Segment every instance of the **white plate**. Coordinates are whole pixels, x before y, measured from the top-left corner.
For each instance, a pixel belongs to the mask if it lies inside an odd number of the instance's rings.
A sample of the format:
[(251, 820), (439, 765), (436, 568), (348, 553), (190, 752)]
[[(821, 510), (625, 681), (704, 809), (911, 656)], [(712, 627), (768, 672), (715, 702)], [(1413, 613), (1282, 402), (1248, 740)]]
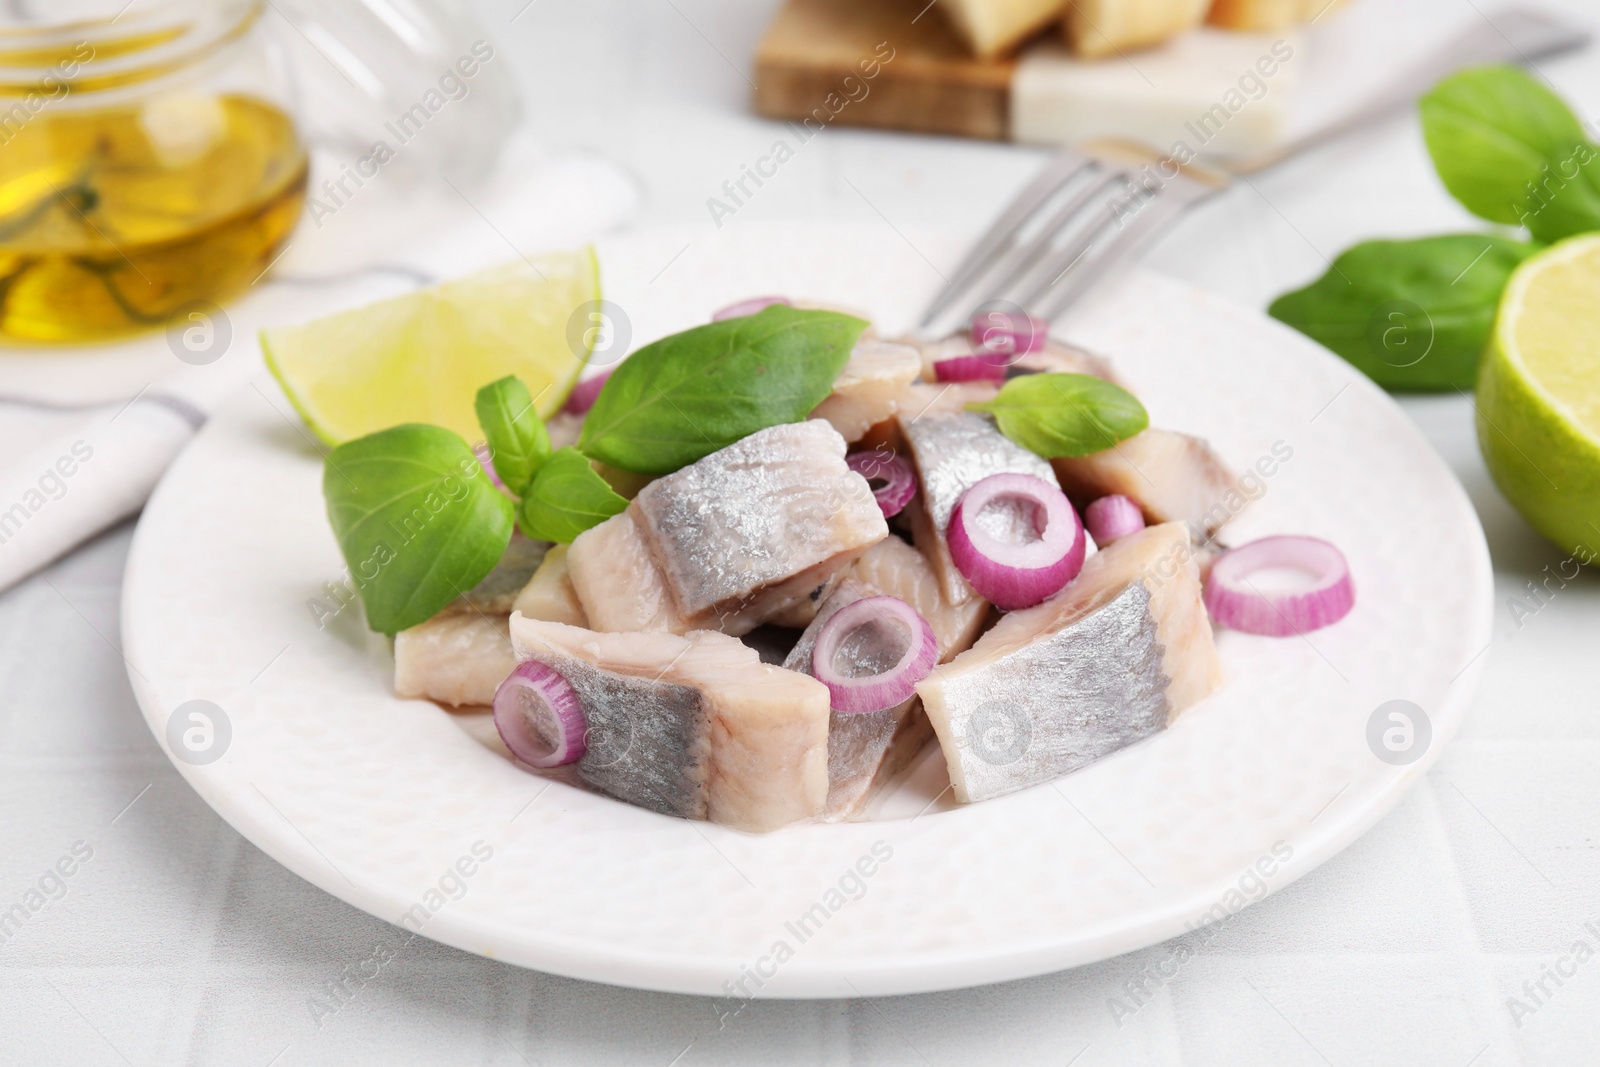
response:
[[(1310, 532), (1340, 544), (1354, 569), (1359, 603), (1343, 623), (1300, 640), (1218, 634), (1227, 685), (1163, 734), (1058, 782), (975, 806), (913, 815), (914, 782), (872, 822), (796, 827), (760, 837), (665, 817), (528, 775), (479, 743), (435, 705), (393, 697), (387, 643), (364, 632), (354, 605), (320, 628), (308, 604), (344, 571), (319, 496), (322, 465), (268, 378), (220, 413), (174, 466), (147, 507), (127, 567), (123, 624), (134, 689), (154, 733), (168, 748), (168, 722), (180, 704), (202, 698), (224, 709), (232, 736), (220, 760), (176, 764), (196, 790), (240, 832), (290, 869), (336, 896), (392, 922), (411, 911), (425, 936), (508, 962), (590, 980), (698, 994), (748, 993), (794, 997), (896, 994), (972, 985), (1057, 970), (1146, 946), (1286, 885), (1350, 843), (1395, 804), (1457, 728), (1490, 635), (1490, 562), (1476, 517), (1451, 473), (1389, 399), (1335, 357), (1274, 322), (1163, 278), (1139, 273), (1094, 296), (1060, 332), (1111, 357), (1160, 425), (1205, 435), (1240, 469), (1285, 446), (1293, 451), (1227, 535), (1233, 542), (1270, 532)], [(960, 250), (960, 242), (916, 236), (916, 248), (888, 228), (764, 227), (739, 223), (721, 232), (639, 234), (601, 248), (609, 298), (626, 310), (636, 342), (699, 322), (718, 304), (756, 292), (785, 292), (870, 309), (883, 325), (903, 325)], [(1431, 740), (1409, 766), (1382, 762), (1368, 746), (1369, 718), (1391, 699), (1415, 701), (1431, 722)]]

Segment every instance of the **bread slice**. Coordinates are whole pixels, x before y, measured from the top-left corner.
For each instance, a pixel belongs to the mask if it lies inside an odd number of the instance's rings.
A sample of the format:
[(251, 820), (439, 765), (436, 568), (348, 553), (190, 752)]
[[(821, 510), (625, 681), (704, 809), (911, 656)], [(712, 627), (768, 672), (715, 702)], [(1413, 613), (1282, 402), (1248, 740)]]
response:
[(1069, 0), (1062, 26), (1069, 46), (1079, 57), (1096, 58), (1161, 43), (1199, 25), (1207, 15), (1212, 0)]
[(980, 58), (989, 58), (1005, 53), (1055, 20), (1062, 12), (1064, 0), (944, 0), (938, 6), (944, 11), (947, 19), (975, 55)]
[(1325, 10), (1338, 6), (1344, 0), (1214, 0), (1207, 18), (1209, 24), (1227, 29), (1260, 32), (1277, 32), (1318, 18)]

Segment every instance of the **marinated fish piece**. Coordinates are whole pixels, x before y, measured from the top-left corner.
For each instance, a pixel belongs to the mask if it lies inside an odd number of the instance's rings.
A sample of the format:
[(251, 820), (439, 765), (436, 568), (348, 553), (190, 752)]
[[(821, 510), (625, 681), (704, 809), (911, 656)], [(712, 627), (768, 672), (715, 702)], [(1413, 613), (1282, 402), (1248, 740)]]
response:
[[(883, 595), (893, 596), (912, 606), (932, 626), (942, 662), (971, 646), (990, 608), (981, 598), (954, 605), (948, 601), (925, 556), (899, 539), (892, 536), (869, 549), (851, 567), (784, 661), (785, 668), (810, 675), (814, 645), (824, 624), (837, 611), (861, 598)], [(917, 754), (933, 732), (916, 696), (896, 707), (868, 714), (844, 715), (831, 712), (828, 741), (829, 793), (826, 816), (831, 821), (847, 818), (861, 809), (882, 786)]]
[(909, 346), (868, 338), (857, 342), (846, 365), (835, 382), (833, 391), (812, 413), (812, 417), (828, 421), (848, 443), (859, 441), (871, 427), (892, 417), (898, 409), (900, 399), (922, 370), (922, 360), (917, 350)]
[(692, 628), (674, 609), (665, 582), (637, 519), (636, 507), (631, 507), (579, 535), (568, 548), (567, 564), (570, 581), (592, 629), (611, 632), (638, 631), (666, 631), (680, 634)]
[(1221, 677), (1188, 530), (1182, 523), (1166, 523), (1115, 540), (1086, 562), (1080, 574), (1054, 597), (1037, 606), (1007, 614), (968, 651), (930, 673), (916, 687), (946, 756), (955, 795), (962, 802), (984, 800), (1056, 778), (1159, 731), (1218, 687)]
[(901, 600), (915, 609), (931, 626), (937, 643), (940, 662), (945, 662), (972, 645), (990, 612), (988, 603), (977, 597), (958, 603), (948, 598), (926, 555), (899, 538), (891, 537), (872, 547), (855, 562), (847, 573), (848, 579), (872, 591), (865, 595), (889, 595)]
[(395, 635), (395, 690), (401, 697), (430, 699), (453, 706), (489, 705), (498, 686), (514, 665), (508, 633), (508, 617), (552, 552), (552, 545), (514, 533), (500, 563), (475, 586), (449, 604), (430, 620)]
[[(861, 714), (841, 714), (830, 710), (827, 749), (828, 792), (824, 815), (827, 821), (844, 820), (862, 808), (876, 791), (925, 744), (932, 731), (918, 699), (915, 695), (895, 707)], [(811, 676), (814, 647), (823, 625), (839, 610), (863, 598), (880, 595), (880, 591), (863, 584), (847, 573), (783, 663), (786, 669)], [(869, 657), (871, 650), (856, 650)]]
[(503, 556), (494, 569), (474, 586), (444, 610), (465, 607), (491, 614), (508, 615), (521, 590), (526, 586), (542, 563), (551, 546), (549, 542), (535, 541), (525, 537), (519, 532), (514, 532)]
[(1077, 347), (1061, 343), (1051, 339), (1039, 350), (1018, 356), (1008, 369), (1008, 378), (1025, 373), (1071, 373), (1093, 376), (1115, 384), (1121, 384), (1112, 370), (1110, 362), (1103, 357)]
[(918, 470), (919, 492), (909, 506), (913, 535), (919, 549), (926, 553), (951, 603), (962, 603), (978, 597), (950, 559), (946, 536), (951, 512), (966, 490), (985, 477), (1001, 473), (1024, 473), (1057, 484), (1049, 462), (1007, 439), (987, 416), (959, 409), (949, 411), (946, 399), (936, 399), (922, 414), (909, 417), (904, 410), (896, 417)]
[(1239, 491), (1239, 481), (1205, 440), (1180, 433), (1150, 428), (1111, 448), (1085, 457), (1059, 458), (1051, 461), (1060, 485), (1081, 506), (1100, 496), (1122, 493), (1138, 503), (1151, 524), (1179, 521), (1187, 523), (1196, 542), (1204, 542), (1243, 508), (1249, 499)]
[(400, 697), (429, 699), (452, 706), (491, 705), (497, 688), (516, 664), (508, 634), (508, 616), (501, 614), (485, 614), (469, 609), (448, 608), (428, 621), (396, 634), (394, 643), (395, 691)]
[(562, 411), (550, 417), (545, 423), (546, 432), (553, 449), (576, 445), (584, 424), (585, 416)]
[(844, 439), (824, 420), (814, 420), (764, 429), (646, 486), (625, 511), (577, 537), (567, 557), (575, 588), (593, 626), (603, 630), (665, 630), (675, 633), (711, 627), (736, 636), (802, 606), (860, 553), (888, 535), (887, 527), (865, 479), (844, 465)]
[(666, 633), (603, 633), (515, 615), (509, 625), (518, 660), (536, 659), (561, 673), (577, 692), (587, 720), (587, 751), (573, 766), (582, 782), (615, 797), (664, 814), (712, 821), (749, 831), (764, 831), (822, 814), (827, 796), (827, 731), (829, 698), (827, 688), (812, 678), (760, 662), (757, 653), (733, 638), (710, 630), (680, 636)]
[(804, 598), (796, 601), (789, 607), (771, 617), (767, 622), (774, 626), (796, 629), (804, 629), (813, 621), (820, 606), (837, 585), (844, 571), (837, 572), (815, 588)]
[(556, 545), (547, 552), (542, 563), (523, 589), (518, 593), (511, 610), (532, 618), (587, 628), (588, 619), (573, 587), (566, 559), (569, 546)]

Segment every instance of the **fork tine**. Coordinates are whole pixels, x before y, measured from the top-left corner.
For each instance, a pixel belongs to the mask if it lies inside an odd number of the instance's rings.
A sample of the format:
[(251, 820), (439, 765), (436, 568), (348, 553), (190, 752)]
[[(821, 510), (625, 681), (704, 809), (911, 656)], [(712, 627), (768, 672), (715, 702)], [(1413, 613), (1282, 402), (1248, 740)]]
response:
[(1106, 233), (1107, 229), (1118, 222), (1114, 211), (1099, 225), (1088, 230), (1084, 242), (1074, 242), (1054, 259), (1055, 273), (1042, 278), (1016, 302), (1041, 318), (1051, 318), (1138, 251), (1144, 242), (1192, 204), (1218, 191), (1217, 187), (1181, 176), (1145, 196), (1133, 219)]
[(1017, 231), (1063, 186), (1084, 169), (1098, 164), (1091, 157), (1069, 148), (1059, 152), (1010, 204), (959, 265), (944, 289), (934, 298), (922, 315), (918, 327), (926, 329), (946, 311), (957, 297), (988, 271), (991, 257), (1014, 238)]
[[(1037, 235), (1026, 245), (1012, 247), (994, 260), (993, 271), (998, 273), (995, 280), (985, 286), (986, 296), (1000, 298), (1023, 282), (1033, 278), (1038, 272), (1041, 263), (1054, 258), (1051, 254), (1054, 240), (1063, 233), (1082, 228), (1083, 221), (1093, 217), (1095, 203), (1113, 188), (1125, 187), (1128, 177), (1124, 170), (1113, 169), (1106, 171), (1077, 193), (1043, 225)], [(1100, 228), (1097, 224), (1088, 227), (1091, 232)]]

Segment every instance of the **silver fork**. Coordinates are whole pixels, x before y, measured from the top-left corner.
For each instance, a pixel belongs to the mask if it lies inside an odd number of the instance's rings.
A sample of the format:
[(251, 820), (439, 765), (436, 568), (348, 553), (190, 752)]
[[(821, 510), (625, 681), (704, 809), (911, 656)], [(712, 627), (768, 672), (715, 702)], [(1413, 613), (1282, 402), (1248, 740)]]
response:
[(1213, 165), (1183, 164), (1143, 145), (1107, 139), (1060, 151), (1019, 194), (972, 249), (924, 313), (916, 330), (925, 337), (942, 336), (952, 325), (956, 309), (1010, 304), (1041, 318), (1050, 319), (1125, 263), (1146, 243), (1191, 208), (1227, 188), (1234, 177), (1256, 173), (1407, 105), (1445, 76), (1467, 66), (1498, 62), (1530, 62), (1586, 45), (1589, 31), (1526, 8), (1495, 12), (1403, 72), (1396, 80), (1348, 116), (1264, 153)]

